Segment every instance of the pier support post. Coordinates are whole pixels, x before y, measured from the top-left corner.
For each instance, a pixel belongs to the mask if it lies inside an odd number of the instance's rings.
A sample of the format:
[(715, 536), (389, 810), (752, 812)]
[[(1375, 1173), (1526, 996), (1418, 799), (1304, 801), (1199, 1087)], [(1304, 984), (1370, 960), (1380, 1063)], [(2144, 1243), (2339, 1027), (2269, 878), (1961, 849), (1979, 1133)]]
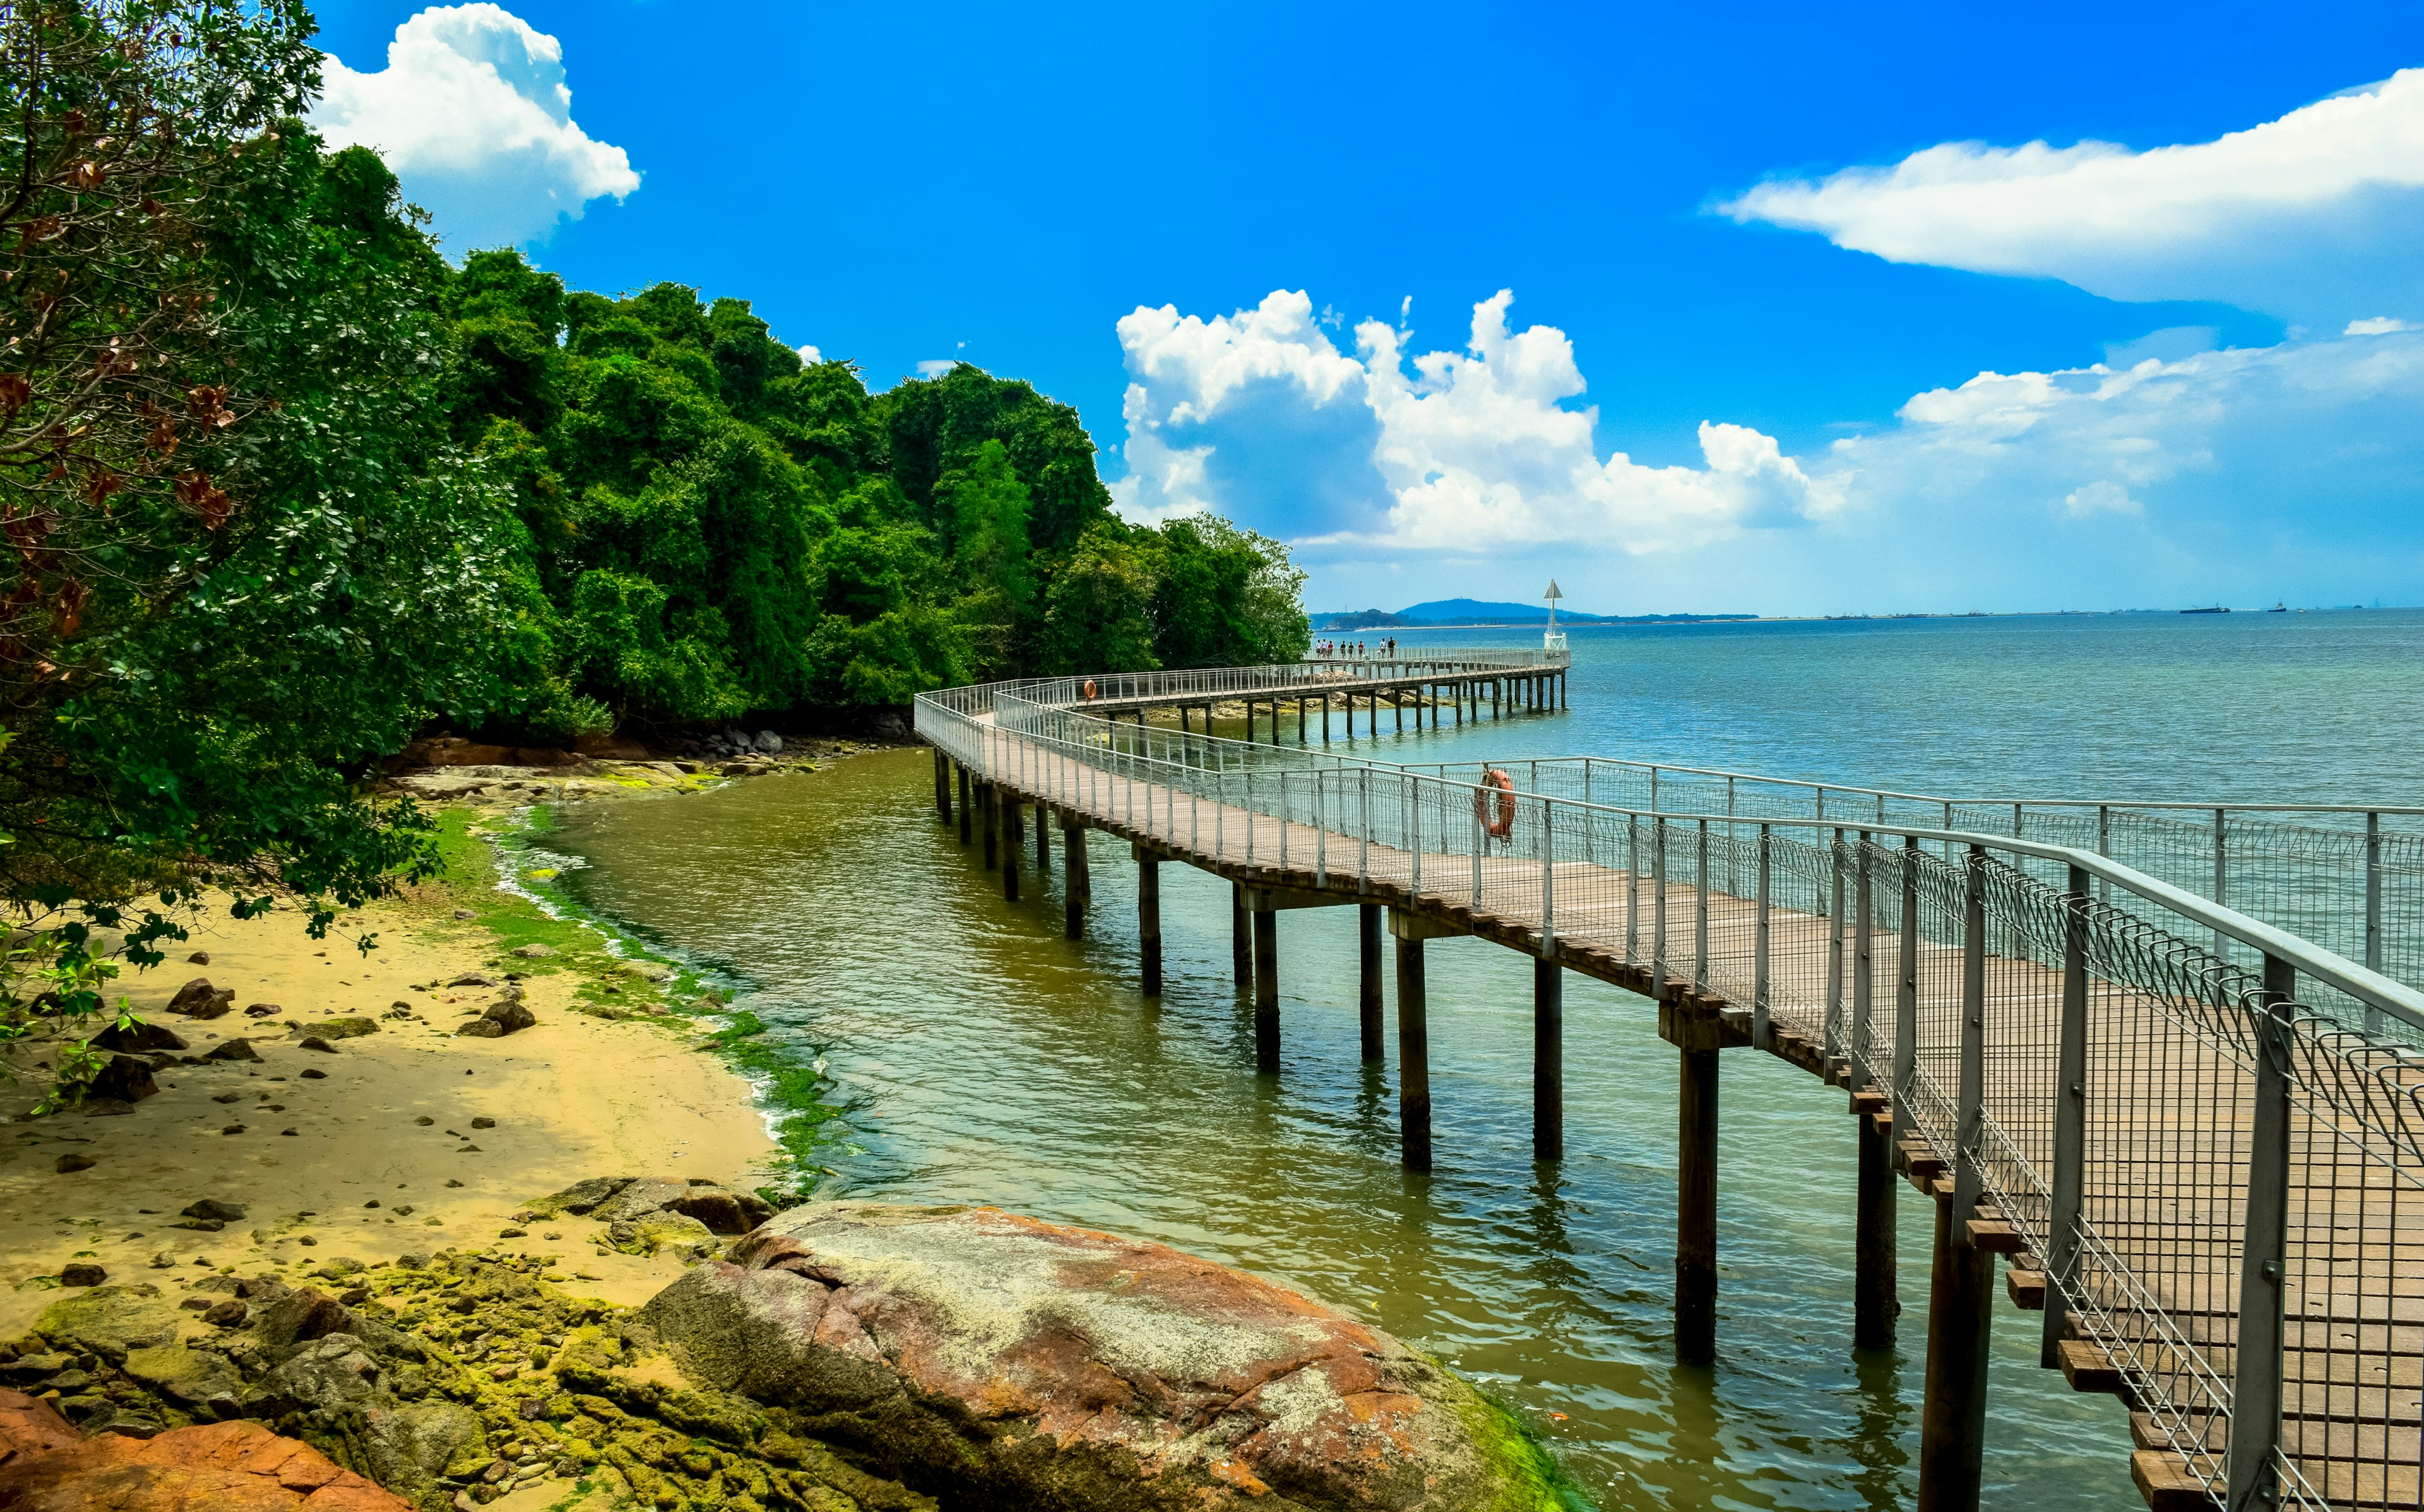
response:
[(999, 837), (999, 861), (1002, 876), (1003, 896), (1007, 901), (1017, 901), (1020, 896), (1019, 803), (1013, 792), (1006, 788), (997, 788)]
[(1714, 1315), (1717, 1289), (1715, 1230), (1719, 1071), (1716, 1049), (1683, 1049), (1679, 1087), (1678, 1233), (1675, 1307), (1675, 1347), (1677, 1362), (1688, 1365), (1712, 1365), (1714, 1356)]
[(1398, 936), (1395, 946), (1401, 1140), (1401, 1164), (1406, 1170), (1427, 1173), (1432, 1168), (1424, 943), (1422, 936)]
[(1533, 963), (1534, 1004), (1534, 1157), (1537, 1162), (1561, 1162), (1563, 1155), (1562, 1094), (1562, 999), (1563, 967), (1554, 961), (1537, 958)]
[(948, 827), (952, 820), (949, 786), (949, 761), (942, 750), (937, 746), (933, 752), (934, 776), (934, 792), (939, 822)]
[(1254, 1021), (1257, 1072), (1276, 1074), (1280, 1069), (1281, 1029), (1277, 975), (1276, 911), (1258, 907), (1252, 912), (1252, 931)]
[(1162, 935), (1160, 911), (1158, 857), (1139, 848), (1136, 856), (1138, 870), (1138, 900), (1142, 995), (1149, 997), (1160, 997), (1163, 988)]
[(1383, 1042), (1381, 915), (1380, 904), (1359, 904), (1360, 987), (1359, 1014), (1362, 1060), (1379, 1063), (1384, 1058)]
[(999, 826), (997, 789), (989, 783), (979, 784), (978, 794), (982, 818), (979, 827), (982, 833), (983, 862), (988, 870), (999, 866), (998, 843)]
[(1967, 1231), (1957, 1233), (1950, 1199), (1937, 1200), (1917, 1504), (1919, 1512), (1976, 1512), (1980, 1499), (1995, 1257), (1968, 1242)]
[(1238, 988), (1249, 987), (1252, 979), (1251, 924), (1242, 883), (1233, 883), (1233, 966), (1235, 981)]
[(1297, 736), (1300, 746), (1306, 743), (1307, 700), (1300, 695), (1294, 700), (1296, 707)]
[(1856, 1204), (1855, 1349), (1884, 1350), (1893, 1347), (1900, 1307), (1896, 1290), (1897, 1181), (1892, 1166), (1892, 1132), (1882, 1124), (1883, 1112), (1858, 1115), (1858, 1180)]
[(1048, 878), (1051, 869), (1050, 855), (1050, 827), (1049, 813), (1045, 805), (1039, 800), (1035, 812), (1035, 867), (1039, 879)]
[(958, 800), (959, 805), (958, 823), (960, 843), (965, 846), (971, 842), (973, 822), (972, 780), (967, 767), (956, 764), (958, 774)]
[(1322, 743), (1329, 744), (1332, 739), (1331, 730), (1331, 694), (1326, 692), (1321, 694), (1321, 714)]
[(1085, 908), (1091, 900), (1091, 882), (1085, 827), (1077, 822), (1073, 813), (1064, 812), (1061, 816), (1064, 856), (1064, 917), (1066, 937), (1071, 940), (1082, 939)]

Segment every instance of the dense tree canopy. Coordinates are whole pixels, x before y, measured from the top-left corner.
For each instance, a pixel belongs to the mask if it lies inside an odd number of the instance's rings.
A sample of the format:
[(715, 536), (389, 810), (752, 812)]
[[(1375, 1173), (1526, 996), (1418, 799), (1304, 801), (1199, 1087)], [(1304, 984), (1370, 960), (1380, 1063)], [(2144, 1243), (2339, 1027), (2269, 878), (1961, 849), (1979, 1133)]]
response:
[(804, 362), (742, 301), (663, 282), (620, 297), (571, 290), (513, 250), (477, 251), (450, 267), (375, 153), (326, 151), (300, 119), (319, 81), (311, 18), (295, 0), (0, 0), (0, 68), (12, 90), (0, 127), (0, 879), (20, 944), (0, 960), (0, 1036), (97, 1011), (111, 969), (95, 942), (145, 964), (201, 888), (231, 886), (249, 910), (279, 889), (309, 900), (316, 927), (428, 864), (427, 823), (408, 805), (373, 800), (368, 779), (417, 733), (439, 724), (525, 743), (906, 703), (921, 691), (980, 677), (1294, 658), (1308, 642), (1295, 572), (1278, 545), (1206, 517), (1141, 530), (1117, 519), (1073, 409), (967, 364), (872, 395), (848, 361)]

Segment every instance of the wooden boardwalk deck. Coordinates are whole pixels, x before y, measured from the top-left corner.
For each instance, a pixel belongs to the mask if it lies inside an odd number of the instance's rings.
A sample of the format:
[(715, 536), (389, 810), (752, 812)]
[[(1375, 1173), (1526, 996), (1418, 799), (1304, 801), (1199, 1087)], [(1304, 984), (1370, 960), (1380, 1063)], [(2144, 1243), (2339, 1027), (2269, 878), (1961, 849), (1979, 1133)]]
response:
[[(2253, 1074), (2234, 1048), (2198, 1031), (2182, 1006), (2100, 978), (2094, 979), (2085, 1097), (2093, 1109), (2084, 1201), (2086, 1307), (2066, 1310), (2067, 1337), (2048, 1354), (2081, 1389), (2113, 1391), (2132, 1405), (2136, 1480), (2157, 1508), (2208, 1505), (2220, 1488), (2240, 1287), (2237, 1261)], [(1655, 876), (1624, 868), (1622, 854), (1555, 858), (1383, 843), (1120, 772), (1107, 756), (1067, 754), (982, 722), (981, 773), (1003, 788), (1165, 856), (1254, 888), (1283, 889), (1303, 902), (1378, 903), (1651, 996), (1737, 1043), (1749, 1042), (1757, 899), (1668, 875), (1664, 971), (1655, 957)], [(2364, 1158), (2327, 1108), (2312, 1105), (2294, 1126), (2290, 1255), (2303, 1257), (2288, 1282), (2283, 1447), (2308, 1488), (2334, 1507), (2424, 1506), (2424, 1199), (2409, 1171)], [(1986, 1184), (1977, 1243), (2008, 1254), (2016, 1297), (2044, 1295), (2062, 972), (2028, 956), (1996, 955), (1986, 963)], [(1835, 1085), (1872, 1085), (1890, 1066), (1902, 952), (1899, 897), (1877, 896), (1868, 942), (1875, 993), (1862, 1053), (1854, 1054), (1856, 949), (1846, 924), (1839, 977), (1830, 969), (1838, 931), (1821, 912), (1770, 904), (1768, 1050)], [(1901, 1112), (1896, 1166), (1923, 1191), (1950, 1198), (1963, 951), (1922, 938), (1914, 947), (1917, 1085)], [(1896, 1116), (1877, 1090), (1852, 1090), (1848, 1111), (1890, 1126)]]

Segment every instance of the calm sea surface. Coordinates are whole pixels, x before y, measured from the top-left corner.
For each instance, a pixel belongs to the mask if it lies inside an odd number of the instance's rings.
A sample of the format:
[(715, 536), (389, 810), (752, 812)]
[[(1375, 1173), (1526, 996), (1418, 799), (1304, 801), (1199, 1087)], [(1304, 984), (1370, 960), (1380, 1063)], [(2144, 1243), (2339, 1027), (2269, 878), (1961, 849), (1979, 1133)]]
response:
[[(1282, 915), (1284, 1067), (1275, 1079), (1254, 1074), (1251, 1010), (1231, 986), (1227, 885), (1181, 867), (1163, 868), (1168, 995), (1156, 1004), (1137, 993), (1133, 873), (1122, 849), (1097, 836), (1088, 940), (1062, 940), (1058, 876), (1016, 905), (934, 820), (927, 753), (862, 756), (815, 777), (742, 783), (708, 795), (569, 809), (549, 843), (588, 863), (572, 878), (590, 905), (748, 985), (742, 1000), (828, 1068), (853, 1110), (831, 1189), (896, 1200), (977, 1202), (1167, 1242), (1299, 1285), (1443, 1356), (1522, 1411), (1602, 1506), (1890, 1508), (1914, 1498), (1930, 1212), (1904, 1192), (1901, 1348), (1857, 1358), (1849, 1348), (1854, 1131), (1842, 1097), (1778, 1060), (1746, 1052), (1725, 1058), (1721, 1133), (1719, 1363), (1703, 1371), (1670, 1364), (1676, 1063), (1644, 998), (1570, 977), (1567, 1002), (1568, 1160), (1551, 1169), (1529, 1160), (1529, 961), (1480, 941), (1430, 946), (1436, 1172), (1410, 1177), (1396, 1167), (1394, 1069), (1358, 1063), (1354, 913), (1316, 909)], [(2424, 612), (2011, 618), (1575, 629), (1571, 711), (1405, 736), (1360, 734), (1354, 748), (1406, 760), (1591, 753), (1950, 794), (2424, 802), (2415, 754), (2424, 708)], [(1989, 1505), (2046, 1509), (2133, 1507), (2127, 1424), (2113, 1399), (2075, 1396), (2035, 1363), (2037, 1315), (1997, 1307), (1987, 1469)], [(1537, 632), (1425, 632), (1424, 642), (1538, 645)]]

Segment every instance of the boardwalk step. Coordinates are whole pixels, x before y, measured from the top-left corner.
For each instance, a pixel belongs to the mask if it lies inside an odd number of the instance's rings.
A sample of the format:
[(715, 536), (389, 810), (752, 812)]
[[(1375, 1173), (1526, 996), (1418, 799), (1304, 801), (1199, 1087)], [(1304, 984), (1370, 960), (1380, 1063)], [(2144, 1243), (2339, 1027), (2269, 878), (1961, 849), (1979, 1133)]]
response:
[(2009, 1222), (1982, 1205), (1979, 1214), (1971, 1218), (1969, 1228), (1971, 1244), (1975, 1249), (2001, 1255), (2017, 1255), (2028, 1252), (2025, 1237)]
[(2042, 1311), (2046, 1304), (2046, 1283), (2043, 1272), (2009, 1265), (2004, 1272), (2007, 1294), (2013, 1304), (2023, 1311)]
[(2056, 1345), (2057, 1362), (2067, 1383), (2077, 1392), (2120, 1394), (2126, 1393), (2126, 1384), (2120, 1371), (2113, 1362), (2103, 1347), (2088, 1340), (2071, 1339), (2060, 1341)]
[(1884, 1091), (1874, 1089), (1862, 1089), (1850, 1092), (1851, 1110), (1857, 1114), (1873, 1114), (1889, 1109), (1890, 1106), (1890, 1099)]
[(2193, 1475), (2177, 1455), (2166, 1449), (2139, 1449), (2131, 1455), (2131, 1476), (2151, 1512), (2209, 1512), (2220, 1504), (2201, 1480)]

